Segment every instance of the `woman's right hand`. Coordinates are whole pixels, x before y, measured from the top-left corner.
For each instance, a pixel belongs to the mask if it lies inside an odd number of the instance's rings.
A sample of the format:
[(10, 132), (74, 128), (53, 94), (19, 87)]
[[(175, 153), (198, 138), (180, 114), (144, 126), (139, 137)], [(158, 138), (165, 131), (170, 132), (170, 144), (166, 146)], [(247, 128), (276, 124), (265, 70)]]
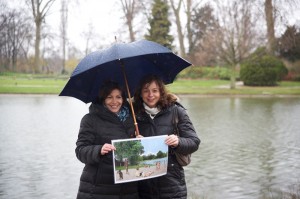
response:
[(113, 145), (109, 144), (107, 144), (107, 143), (103, 145), (101, 149), (101, 155), (104, 155), (114, 150), (116, 150), (116, 149)]

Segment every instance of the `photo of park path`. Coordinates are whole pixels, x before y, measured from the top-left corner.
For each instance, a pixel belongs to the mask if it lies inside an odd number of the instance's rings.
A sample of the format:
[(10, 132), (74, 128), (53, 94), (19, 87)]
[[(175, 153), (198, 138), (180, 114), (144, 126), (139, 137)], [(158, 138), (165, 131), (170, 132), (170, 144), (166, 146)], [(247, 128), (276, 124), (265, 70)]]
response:
[(114, 168), (114, 175), (115, 183), (122, 183), (132, 181), (145, 180), (143, 179), (158, 177), (166, 174), (167, 170), (168, 160), (168, 147), (164, 142), (166, 135), (161, 136), (155, 136), (139, 138), (112, 140), (112, 145), (114, 145), (117, 150), (113, 150)]
[(158, 164), (154, 165), (147, 165), (135, 168), (132, 168), (128, 169), (128, 172), (126, 172), (126, 169), (120, 170), (115, 171), (115, 183), (122, 183), (132, 181), (145, 180), (143, 179), (158, 177), (166, 174), (167, 170), (167, 164), (164, 163), (159, 165)]

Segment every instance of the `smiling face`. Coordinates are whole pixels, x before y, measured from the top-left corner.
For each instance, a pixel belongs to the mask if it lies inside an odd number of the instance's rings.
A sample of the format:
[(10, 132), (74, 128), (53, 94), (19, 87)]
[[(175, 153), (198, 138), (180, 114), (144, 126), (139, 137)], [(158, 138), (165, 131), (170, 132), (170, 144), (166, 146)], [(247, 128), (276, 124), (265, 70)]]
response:
[(112, 112), (114, 113), (118, 113), (123, 103), (123, 100), (121, 91), (117, 89), (115, 89), (105, 98), (104, 102), (105, 106)]
[(151, 108), (152, 108), (156, 107), (158, 102), (160, 98), (160, 91), (159, 87), (155, 81), (150, 82), (152, 83), (145, 84), (145, 85), (142, 89), (141, 96), (144, 102), (148, 106)]

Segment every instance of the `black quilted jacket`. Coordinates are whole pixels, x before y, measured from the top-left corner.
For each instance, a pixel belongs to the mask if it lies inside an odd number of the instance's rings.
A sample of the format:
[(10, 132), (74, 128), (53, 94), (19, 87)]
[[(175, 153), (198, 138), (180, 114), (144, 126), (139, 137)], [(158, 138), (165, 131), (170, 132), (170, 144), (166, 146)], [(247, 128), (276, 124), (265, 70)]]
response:
[[(176, 150), (184, 154), (188, 153), (192, 153), (198, 150), (200, 143), (200, 139), (199, 139), (191, 121), (188, 116), (185, 109), (179, 104), (172, 106), (165, 110), (160, 111), (152, 120), (147, 113), (143, 112), (137, 115), (137, 120), (139, 128), (140, 134), (146, 137), (151, 136), (165, 135), (173, 133), (172, 114), (173, 113), (172, 109), (177, 108), (179, 121), (178, 122), (178, 127), (180, 132), (179, 145), (175, 150)], [(180, 166), (176, 160), (175, 156), (170, 152), (174, 149), (170, 148), (169, 147), (169, 151), (168, 168), (167, 175), (161, 177), (144, 180), (139, 182), (139, 194), (141, 199), (176, 199), (185, 199), (187, 196), (187, 191), (184, 173), (184, 169)]]
[(80, 180), (79, 190), (77, 195), (77, 199), (86, 199), (90, 198), (97, 199), (138, 199), (137, 186), (136, 182), (129, 183), (115, 184), (114, 183), (113, 160), (112, 153), (105, 155), (100, 155), (100, 151), (104, 143), (111, 143), (111, 140), (116, 139), (126, 139), (134, 136), (134, 127), (132, 117), (128, 118), (124, 123), (120, 122), (119, 118), (101, 105), (95, 104), (91, 104), (89, 111), (82, 119), (79, 132), (78, 139), (76, 143), (77, 146), (75, 151), (78, 159), (85, 164)]

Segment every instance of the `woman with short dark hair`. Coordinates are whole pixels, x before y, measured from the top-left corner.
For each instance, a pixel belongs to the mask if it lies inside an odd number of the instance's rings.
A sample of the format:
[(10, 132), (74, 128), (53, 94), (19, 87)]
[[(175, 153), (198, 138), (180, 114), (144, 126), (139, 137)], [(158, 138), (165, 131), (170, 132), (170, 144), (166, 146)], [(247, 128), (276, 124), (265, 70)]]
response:
[(112, 151), (117, 149), (111, 144), (111, 140), (118, 139), (125, 139), (135, 137), (135, 130), (132, 117), (128, 107), (124, 93), (118, 84), (113, 82), (106, 82), (100, 90), (98, 99), (90, 105), (88, 114), (83, 117), (80, 124), (80, 128), (76, 144), (77, 146), (75, 151), (78, 159), (85, 164), (80, 180), (79, 190), (77, 195), (77, 199), (91, 199), (138, 199), (137, 184), (136, 182), (131, 182), (119, 184), (114, 184), (114, 177), (113, 158)]

